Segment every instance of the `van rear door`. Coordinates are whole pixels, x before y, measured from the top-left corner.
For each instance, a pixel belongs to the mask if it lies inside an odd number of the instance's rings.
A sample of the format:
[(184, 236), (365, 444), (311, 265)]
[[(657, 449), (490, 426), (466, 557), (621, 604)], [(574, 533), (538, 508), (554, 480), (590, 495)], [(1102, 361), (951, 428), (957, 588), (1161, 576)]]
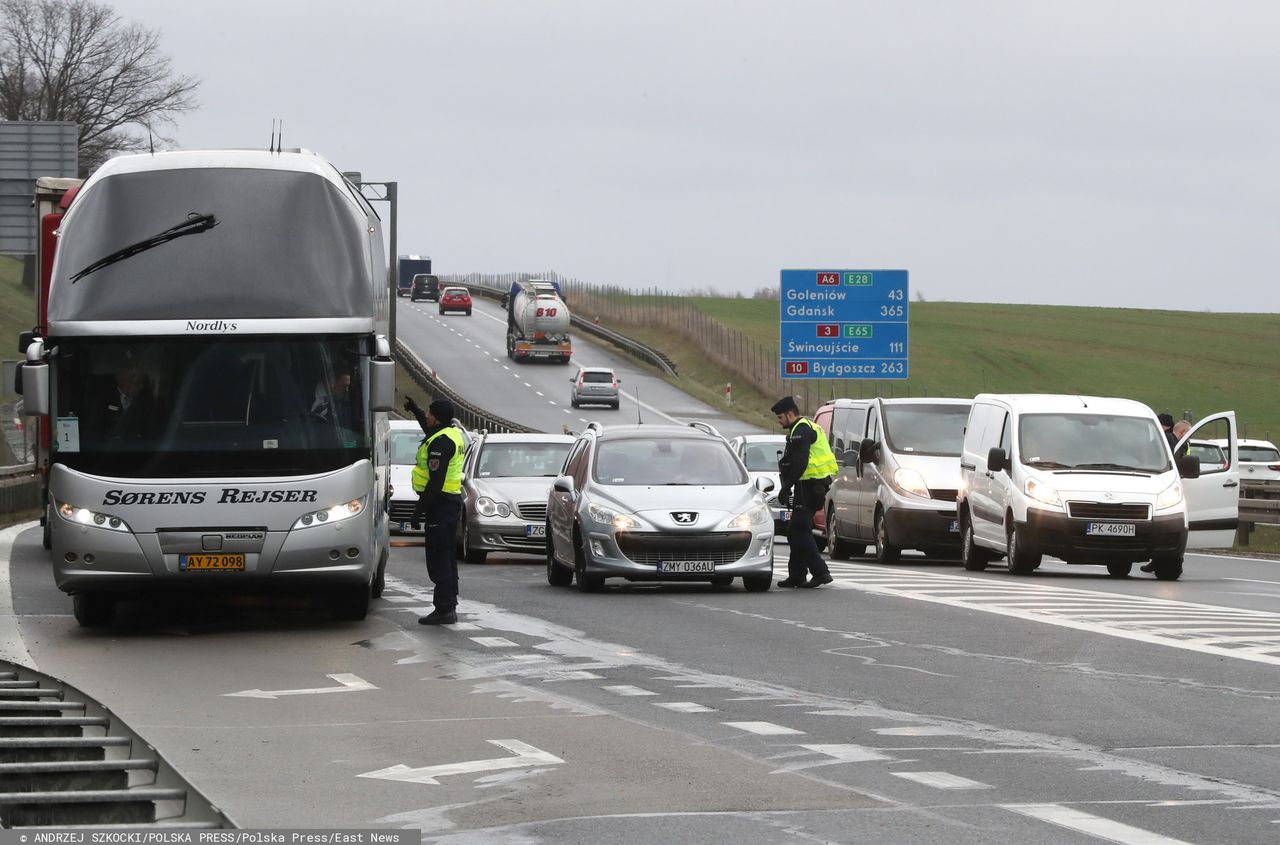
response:
[[(1188, 519), (1187, 549), (1229, 548), (1233, 545), (1239, 516), (1240, 478), (1237, 427), (1235, 412), (1221, 412), (1204, 418), (1180, 440), (1174, 454), (1182, 454), (1188, 440), (1219, 436), (1224, 423), (1228, 432), (1227, 466), (1223, 468), (1202, 468), (1202, 474), (1197, 479), (1182, 479)], [(1199, 434), (1202, 430), (1215, 433), (1203, 435)]]

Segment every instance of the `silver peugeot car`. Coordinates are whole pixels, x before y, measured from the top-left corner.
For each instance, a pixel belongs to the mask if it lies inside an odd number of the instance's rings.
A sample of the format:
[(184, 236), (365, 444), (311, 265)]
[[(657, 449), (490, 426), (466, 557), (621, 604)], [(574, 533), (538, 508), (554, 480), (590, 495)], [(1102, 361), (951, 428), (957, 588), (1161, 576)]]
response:
[(706, 428), (653, 425), (600, 426), (592, 422), (573, 445), (562, 475), (555, 479), (547, 504), (547, 580), (553, 586), (568, 586), (575, 581), (580, 591), (600, 590), (606, 578), (618, 577), (633, 581), (705, 581), (724, 587), (740, 576), (747, 591), (767, 591), (772, 583), (774, 523), (764, 497), (774, 486), (770, 479), (751, 480), (745, 467), (723, 439)]
[(482, 432), (469, 448), (464, 465), (463, 510), (459, 523), (458, 544), (461, 558), (470, 563), (484, 563), (489, 552), (505, 551), (540, 555), (544, 553), (547, 496), (553, 480), (559, 475), (575, 437), (559, 434), (491, 434)]

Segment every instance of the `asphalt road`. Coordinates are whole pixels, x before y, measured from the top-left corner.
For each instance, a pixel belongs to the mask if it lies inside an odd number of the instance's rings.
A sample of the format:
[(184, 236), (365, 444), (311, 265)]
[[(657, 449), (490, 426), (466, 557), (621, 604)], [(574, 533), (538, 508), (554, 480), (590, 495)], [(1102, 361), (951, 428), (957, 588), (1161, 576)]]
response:
[(956, 564), (912, 558), (889, 568), (862, 561), (833, 563), (836, 584), (820, 589), (756, 594), (698, 586), (613, 586), (596, 595), (549, 586), (538, 558), (492, 555), (485, 566), (462, 566), (463, 625), (443, 630), (416, 625), (430, 598), (419, 546), (408, 540), (394, 550), (387, 594), (364, 623), (334, 623), (302, 602), (130, 604), (111, 631), (81, 631), (70, 617), (70, 602), (54, 589), (36, 530), (19, 535), (9, 569), (12, 614), (0, 614), (6, 652), (92, 692), (112, 707), (244, 827), (405, 827), (423, 830), (427, 842), (691, 842), (988, 843), (1267, 843), (1279, 831), (1280, 563), (1191, 555), (1181, 582), (1108, 578), (1102, 570), (1048, 563), (1031, 577), (965, 572)]
[[(726, 437), (761, 431), (667, 384), (654, 370), (607, 346), (594, 343), (582, 332), (573, 333), (574, 354), (569, 365), (540, 362), (518, 364), (505, 357), (506, 315), (496, 302), (476, 295), (471, 317), (455, 312), (439, 316), (436, 302), (398, 300), (397, 336), (422, 358), (449, 386), (474, 403), (498, 415), (549, 432), (560, 432), (564, 426), (579, 430), (591, 420), (609, 424), (709, 422)], [(622, 381), (619, 410), (600, 406), (570, 407), (570, 381), (580, 367), (612, 367)]]

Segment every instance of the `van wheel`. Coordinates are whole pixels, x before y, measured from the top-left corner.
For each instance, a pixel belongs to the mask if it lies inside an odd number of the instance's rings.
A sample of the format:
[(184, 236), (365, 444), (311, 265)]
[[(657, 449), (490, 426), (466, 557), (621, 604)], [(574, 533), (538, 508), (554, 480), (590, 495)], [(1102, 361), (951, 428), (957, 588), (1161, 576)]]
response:
[(550, 524), (548, 523), (546, 529), (546, 576), (549, 584), (558, 587), (566, 587), (572, 584), (574, 576), (574, 571), (558, 564), (555, 557)]
[(1168, 581), (1174, 581), (1179, 579), (1183, 570), (1183, 557), (1169, 557), (1157, 558), (1153, 560), (1155, 577), (1159, 580)]
[(1110, 577), (1117, 578), (1123, 578), (1128, 577), (1132, 569), (1132, 562), (1125, 562), (1123, 563), (1107, 563), (1107, 569)]
[(860, 548), (840, 539), (837, 535), (834, 524), (834, 508), (828, 508), (825, 519), (826, 547), (832, 559), (839, 560), (847, 560), (854, 556), (865, 553), (865, 545)]
[(882, 511), (877, 510), (875, 518), (875, 557), (878, 563), (896, 563), (900, 558), (901, 548), (890, 543), (887, 533), (887, 525)]
[(963, 565), (966, 570), (978, 572), (983, 571), (991, 560), (990, 553), (976, 544), (970, 518), (962, 515), (961, 520), (962, 541), (961, 556)]
[(381, 598), (385, 589), (385, 571), (388, 560), (389, 550), (384, 548), (374, 579), (371, 590), (371, 598), (377, 599)]
[(329, 609), (332, 616), (337, 620), (350, 621), (361, 621), (366, 618), (370, 606), (371, 592), (370, 584), (334, 593), (329, 596)]
[(575, 546), (575, 576), (579, 592), (595, 592), (603, 589), (605, 578), (600, 575), (586, 573), (586, 556), (585, 540), (576, 528), (574, 532)]
[(1011, 520), (1007, 543), (1007, 565), (1008, 571), (1014, 574), (1024, 575), (1032, 573), (1041, 563), (1042, 555), (1028, 550), (1015, 524)]
[(115, 607), (115, 597), (98, 592), (83, 592), (74, 594), (73, 599), (73, 615), (80, 627), (91, 628), (109, 626), (113, 619)]

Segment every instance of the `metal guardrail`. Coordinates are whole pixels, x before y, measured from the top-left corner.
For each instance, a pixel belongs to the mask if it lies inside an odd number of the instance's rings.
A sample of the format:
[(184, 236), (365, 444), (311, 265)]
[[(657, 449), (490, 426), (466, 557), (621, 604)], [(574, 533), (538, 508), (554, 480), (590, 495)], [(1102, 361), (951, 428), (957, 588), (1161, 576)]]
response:
[[(582, 317), (573, 311), (573, 303), (567, 303), (571, 313), (571, 325), (577, 329), (605, 341), (638, 359), (656, 366), (672, 377), (678, 377), (676, 365), (666, 354), (618, 332), (608, 329)], [(473, 281), (466, 283), (469, 289), (492, 299), (500, 300), (509, 290), (490, 287), (486, 284)]]
[(438, 379), (422, 359), (397, 338), (395, 354), (397, 359), (403, 366), (420, 389), (431, 396), (448, 398), (453, 402), (457, 419), (468, 429), (510, 433), (542, 433), (538, 430), (495, 415), (471, 403)]

